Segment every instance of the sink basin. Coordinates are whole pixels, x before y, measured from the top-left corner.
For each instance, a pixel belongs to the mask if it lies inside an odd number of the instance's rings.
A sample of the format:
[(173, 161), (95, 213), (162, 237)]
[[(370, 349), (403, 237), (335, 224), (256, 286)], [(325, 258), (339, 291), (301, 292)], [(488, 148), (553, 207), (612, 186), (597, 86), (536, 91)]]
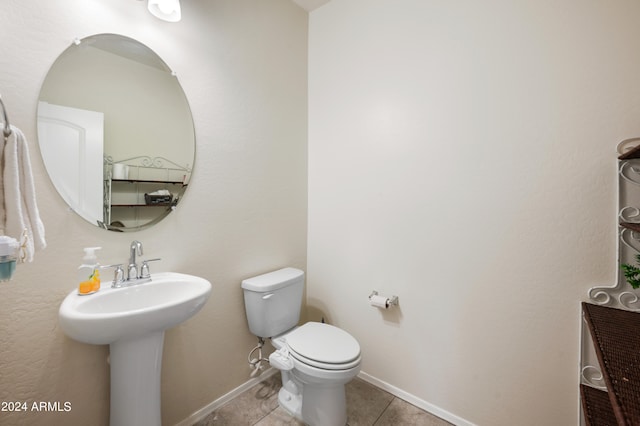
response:
[(207, 300), (211, 291), (211, 283), (202, 278), (185, 274), (166, 272), (153, 274), (151, 282), (120, 288), (110, 288), (106, 282), (98, 293), (87, 295), (78, 295), (76, 290), (72, 291), (64, 300), (59, 309), (59, 322), (64, 332), (70, 337), (81, 342), (93, 344), (110, 344), (118, 340), (126, 339), (156, 331), (162, 331), (184, 322), (200, 310)]
[(70, 337), (81, 342), (92, 344), (109, 344), (110, 352), (111, 401), (110, 408), (110, 426), (161, 426), (161, 371), (164, 331), (185, 321), (198, 312), (206, 302), (211, 292), (211, 283), (205, 279), (191, 275), (167, 272), (152, 274), (152, 281), (123, 288), (110, 288), (108, 283), (104, 283), (100, 291), (94, 294), (80, 296), (75, 289), (63, 301), (59, 310), (59, 322), (64, 332)]

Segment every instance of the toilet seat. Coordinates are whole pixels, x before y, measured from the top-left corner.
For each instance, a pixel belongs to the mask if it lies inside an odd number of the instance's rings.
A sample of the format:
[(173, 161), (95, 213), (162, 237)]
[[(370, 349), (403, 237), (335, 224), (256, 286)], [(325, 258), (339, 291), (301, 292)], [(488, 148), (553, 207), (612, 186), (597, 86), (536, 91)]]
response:
[(356, 339), (345, 331), (339, 328), (325, 323), (309, 322), (293, 330), (284, 337), (291, 356), (300, 362), (316, 368), (327, 370), (346, 370), (357, 366), (360, 362), (360, 347)]

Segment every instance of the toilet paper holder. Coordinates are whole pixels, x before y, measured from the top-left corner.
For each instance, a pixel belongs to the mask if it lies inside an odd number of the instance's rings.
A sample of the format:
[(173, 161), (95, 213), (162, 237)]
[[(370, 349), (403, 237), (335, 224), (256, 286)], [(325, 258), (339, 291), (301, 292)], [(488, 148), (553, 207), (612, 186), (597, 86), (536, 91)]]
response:
[(398, 306), (398, 296), (393, 295), (390, 297), (380, 297), (379, 293), (375, 290), (369, 295), (370, 305), (380, 307), (386, 309), (392, 306)]

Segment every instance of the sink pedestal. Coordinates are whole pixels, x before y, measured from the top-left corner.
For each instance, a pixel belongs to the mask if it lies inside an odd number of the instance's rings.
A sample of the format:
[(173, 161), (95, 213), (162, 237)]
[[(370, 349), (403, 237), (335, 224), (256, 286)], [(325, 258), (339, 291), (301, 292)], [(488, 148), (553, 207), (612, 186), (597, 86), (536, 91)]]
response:
[(111, 384), (110, 426), (161, 426), (161, 371), (164, 331), (184, 322), (198, 313), (208, 299), (211, 292), (211, 284), (207, 279), (180, 273), (162, 272), (153, 275), (153, 281), (115, 288), (105, 286), (98, 292), (89, 296), (79, 295), (75, 288), (64, 299), (59, 310), (59, 323), (65, 334), (78, 341), (90, 344), (110, 344)]
[(161, 426), (161, 371), (164, 331), (158, 331), (143, 335), (137, 338), (131, 338), (110, 343), (110, 373), (111, 381), (110, 426)]

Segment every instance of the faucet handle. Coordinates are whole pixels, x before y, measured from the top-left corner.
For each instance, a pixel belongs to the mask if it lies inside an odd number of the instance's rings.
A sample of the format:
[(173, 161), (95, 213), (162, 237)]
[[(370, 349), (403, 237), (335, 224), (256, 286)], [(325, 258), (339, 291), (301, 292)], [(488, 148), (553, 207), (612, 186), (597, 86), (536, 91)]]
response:
[(112, 282), (112, 287), (119, 287), (124, 281), (124, 271), (122, 267), (122, 264), (114, 264), (112, 265), (103, 265), (99, 267), (102, 269), (111, 268), (115, 268), (114, 273), (114, 278)]
[(150, 278), (150, 274), (149, 269), (148, 262), (157, 261), (161, 260), (161, 258), (153, 258), (155, 259), (151, 259), (143, 260), (142, 263), (140, 271), (140, 278)]
[(136, 280), (138, 277), (137, 267), (136, 264), (129, 264), (128, 267), (127, 276), (127, 280)]

